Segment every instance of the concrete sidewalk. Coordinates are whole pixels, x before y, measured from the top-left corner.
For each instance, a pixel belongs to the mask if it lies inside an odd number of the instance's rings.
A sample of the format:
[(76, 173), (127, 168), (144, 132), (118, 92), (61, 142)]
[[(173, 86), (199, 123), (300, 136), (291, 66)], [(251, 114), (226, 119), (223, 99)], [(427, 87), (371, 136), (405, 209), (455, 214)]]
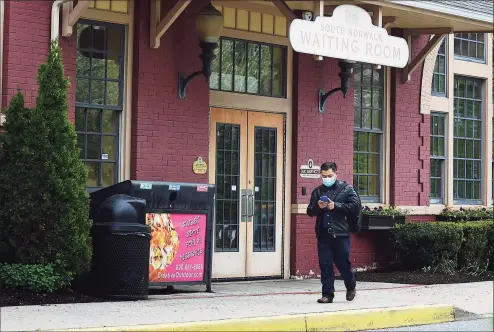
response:
[[(493, 282), (426, 286), (376, 283), (359, 283), (357, 295), (353, 302), (346, 302), (343, 282), (337, 281), (335, 303), (323, 305), (316, 303), (320, 290), (320, 280), (282, 280), (276, 281), (221, 283), (213, 284), (213, 293), (204, 293), (205, 287), (179, 287), (184, 293), (168, 295), (151, 295), (149, 301), (75, 304), (40, 306), (8, 307), (0, 308), (1, 331), (24, 331), (93, 328), (101, 330), (105, 327), (127, 326), (142, 330), (147, 325), (160, 324), (148, 330), (162, 330), (166, 327), (174, 326), (186, 331), (185, 326), (197, 326), (198, 322), (226, 320), (236, 320), (234, 324), (244, 324), (248, 322), (258, 322), (261, 317), (272, 317), (267, 320), (272, 323), (280, 319), (273, 316), (282, 316), (286, 320), (272, 330), (280, 330), (283, 325), (285, 330), (308, 330), (308, 317), (321, 324), (323, 317), (336, 321), (363, 315), (377, 317), (368, 321), (365, 329), (403, 326), (417, 324), (438, 323), (451, 320), (451, 307), (455, 307), (474, 314), (489, 316), (493, 314)], [(378, 324), (399, 316), (402, 321), (385, 326)], [(423, 322), (407, 315), (422, 317)], [(393, 308), (391, 315), (385, 308)], [(422, 307), (426, 305), (437, 305), (434, 307)], [(193, 323), (196, 325), (183, 325), (183, 323)], [(303, 321), (298, 318), (305, 314)], [(223, 330), (230, 330), (225, 325)], [(396, 313), (402, 309), (402, 314)]]

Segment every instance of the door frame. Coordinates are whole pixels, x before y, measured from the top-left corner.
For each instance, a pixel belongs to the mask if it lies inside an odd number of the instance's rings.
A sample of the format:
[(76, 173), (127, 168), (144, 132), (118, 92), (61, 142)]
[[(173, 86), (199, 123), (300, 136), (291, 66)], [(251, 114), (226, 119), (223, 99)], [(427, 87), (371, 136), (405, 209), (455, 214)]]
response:
[[(287, 46), (287, 51), (286, 66), (287, 70), (286, 83), (286, 98), (276, 98), (257, 95), (252, 95), (214, 90), (210, 90), (209, 97), (209, 106), (228, 109), (232, 109), (248, 111), (258, 111), (270, 113), (282, 113), (285, 115), (284, 134), (284, 149), (285, 153), (284, 164), (284, 198), (283, 202), (284, 206), (283, 239), (284, 243), (283, 248), (283, 261), (282, 278), (286, 279), (290, 278), (292, 215), (292, 195), (293, 143), (291, 138), (293, 130), (293, 77), (294, 73), (293, 68), (293, 59), (294, 53), (288, 38), (279, 36), (256, 33), (228, 28), (224, 28), (222, 32), (222, 36), (268, 43)], [(209, 154), (211, 159), (211, 150)]]
[[(235, 112), (260, 113), (271, 114), (278, 114), (283, 116), (283, 131), (282, 136), (283, 140), (282, 149), (282, 186), (281, 195), (282, 193), (281, 222), (282, 227), (281, 234), (281, 276), (275, 276), (248, 277), (240, 278), (214, 278), (214, 280), (237, 280), (270, 279), (290, 279), (290, 273), (289, 257), (290, 251), (290, 232), (291, 210), (286, 207), (291, 207), (289, 181), (292, 177), (286, 177), (287, 169), (290, 165), (290, 163), (287, 164), (288, 156), (287, 144), (292, 140), (287, 140), (288, 130), (288, 114), (285, 112), (278, 112), (263, 110), (242, 109), (222, 106), (209, 106), (209, 132), (212, 133), (213, 131), (211, 127), (213, 124), (211, 117), (213, 109), (224, 110)], [(213, 159), (215, 160), (215, 151), (213, 151), (210, 136), (209, 141), (208, 159), (210, 164)], [(208, 179), (209, 183), (216, 183), (216, 172), (210, 169), (208, 173)], [(215, 250), (214, 245), (212, 255), (214, 255)], [(212, 229), (215, 231), (215, 222)], [(216, 214), (213, 217), (215, 220)]]

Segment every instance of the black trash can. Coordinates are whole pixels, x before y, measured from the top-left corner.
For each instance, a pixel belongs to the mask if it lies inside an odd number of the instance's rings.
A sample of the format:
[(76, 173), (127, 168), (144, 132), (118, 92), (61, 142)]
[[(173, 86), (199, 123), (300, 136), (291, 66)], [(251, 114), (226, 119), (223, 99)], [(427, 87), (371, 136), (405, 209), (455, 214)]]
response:
[(92, 211), (98, 211), (93, 218), (92, 235), (93, 248), (92, 285), (95, 295), (103, 298), (117, 300), (140, 300), (148, 298), (149, 275), (149, 257), (151, 233), (151, 227), (145, 224), (145, 214), (146, 200), (125, 195), (117, 194), (107, 198), (97, 207), (93, 205), (100, 203), (93, 200)]

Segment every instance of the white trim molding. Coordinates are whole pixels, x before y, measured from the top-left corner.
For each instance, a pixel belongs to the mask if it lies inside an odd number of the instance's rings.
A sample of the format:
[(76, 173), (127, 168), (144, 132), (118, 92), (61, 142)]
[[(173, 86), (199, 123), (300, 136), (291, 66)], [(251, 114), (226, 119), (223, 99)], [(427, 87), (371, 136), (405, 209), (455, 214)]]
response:
[[(432, 204), (429, 206), (396, 206), (396, 208), (407, 211), (409, 215), (414, 216), (412, 215), (418, 216), (439, 215), (447, 205), (439, 204)], [(306, 211), (308, 204), (291, 204), (291, 214), (306, 214)], [(458, 210), (462, 207), (475, 208), (480, 208), (484, 207), (489, 208), (489, 205), (456, 205), (450, 207), (454, 210)], [(382, 204), (376, 203), (362, 203), (362, 206), (367, 206), (372, 209), (376, 207), (382, 206)]]

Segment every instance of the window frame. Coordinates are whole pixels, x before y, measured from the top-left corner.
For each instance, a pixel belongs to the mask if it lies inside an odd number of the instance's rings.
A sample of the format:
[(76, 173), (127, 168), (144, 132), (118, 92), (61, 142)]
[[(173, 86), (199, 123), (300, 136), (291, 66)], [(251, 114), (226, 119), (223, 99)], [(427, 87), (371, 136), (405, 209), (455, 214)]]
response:
[[(486, 58), (486, 47), (487, 41), (486, 34), (484, 33), (475, 33), (478, 34), (482, 34), (483, 36), (483, 41), (481, 42), (477, 41), (479, 40), (470, 39), (470, 35), (468, 38), (458, 37), (457, 36), (462, 34), (455, 33), (453, 37), (454, 45), (453, 50), (454, 58), (458, 60), (472, 62), (485, 64), (487, 59)], [(460, 51), (461, 53), (462, 43), (467, 42), (468, 43), (467, 54), (470, 47), (470, 43), (480, 44), (484, 44), (482, 58), (475, 57), (471, 57), (467, 55), (457, 54), (455, 51), (457, 41), (458, 42), (460, 42)]]
[[(448, 36), (444, 37), (438, 50), (433, 71), (433, 75), (431, 85), (431, 94), (434, 96), (438, 96), (443, 97), (447, 96), (448, 88), (447, 90), (448, 84)], [(440, 75), (444, 77), (444, 92), (435, 91), (434, 86), (435, 88), (436, 76), (438, 79)], [(440, 58), (444, 58), (444, 73), (436, 72), (436, 66), (439, 67), (438, 62)], [(444, 53), (439, 53), (442, 47), (444, 47)], [(439, 81), (438, 86), (440, 89)]]
[[(480, 161), (479, 172), (479, 180), (463, 178), (456, 178), (453, 170), (453, 184), (452, 182), (453, 199), (453, 205), (481, 205), (483, 200), (483, 193), (482, 189), (484, 172), (483, 173), (484, 159), (484, 155), (482, 149), (482, 142), (484, 134), (484, 118), (485, 98), (485, 94), (484, 90), (485, 86), (485, 80), (478, 78), (461, 75), (454, 75), (454, 81), (453, 102), (455, 106), (459, 98), (465, 101), (480, 101), (480, 120), (469, 118), (465, 116), (457, 117), (453, 109), (453, 126), (452, 130), (453, 142), (453, 151), (456, 144), (456, 139), (463, 139), (467, 142), (469, 140), (473, 142), (477, 139), (480, 143), (480, 158), (478, 159), (463, 157), (461, 158), (455, 157), (454, 152), (452, 157), (453, 165), (453, 169), (456, 161), (458, 160), (469, 161)], [(455, 121), (457, 118), (464, 120), (480, 121), (480, 139), (466, 137), (466, 127), (465, 130), (465, 137), (456, 137), (456, 128)], [(479, 181), (480, 187), (480, 194), (478, 199), (460, 198), (455, 198), (455, 181), (468, 181), (474, 183)], [(456, 82), (460, 80), (465, 80), (465, 90), (468, 94), (468, 86), (467, 82), (476, 82), (480, 84), (480, 92), (481, 96), (480, 100), (475, 98), (463, 97), (458, 97), (457, 94), (458, 87)], [(465, 146), (465, 155), (467, 150)], [(466, 166), (465, 168), (465, 175), (466, 173)]]
[[(443, 135), (438, 135), (431, 132), (430, 135), (431, 144), (434, 138), (443, 139), (444, 143), (443, 148), (444, 149), (442, 155), (433, 155), (432, 148), (430, 152), (430, 159), (431, 165), (433, 160), (440, 160), (441, 164), (440, 169), (441, 169), (440, 184), (440, 197), (432, 197), (432, 187), (430, 188), (429, 197), (430, 204), (444, 204), (446, 191), (445, 190), (446, 179), (445, 174), (445, 168), (447, 157), (448, 134), (447, 121), (447, 114), (438, 112), (431, 112), (430, 116), (431, 126), (433, 125), (434, 118), (441, 119), (443, 126)], [(431, 174), (429, 174), (430, 180), (433, 178)], [(438, 179), (435, 176), (434, 179)]]
[[(86, 25), (108, 27), (118, 28), (121, 32), (120, 43), (122, 52), (117, 55), (120, 57), (120, 70), (118, 80), (114, 79), (109, 80), (111, 82), (119, 82), (119, 106), (99, 104), (92, 104), (90, 100), (90, 95), (88, 102), (77, 102), (76, 96), (77, 90), (77, 84), (78, 76), (76, 70), (75, 77), (75, 84), (74, 103), (75, 113), (79, 107), (87, 110), (91, 109), (98, 110), (101, 112), (108, 111), (117, 111), (116, 127), (115, 134), (109, 135), (104, 135), (103, 130), (103, 122), (101, 122), (101, 132), (97, 133), (101, 136), (101, 148), (102, 142), (104, 136), (115, 136), (115, 161), (111, 163), (115, 165), (114, 183), (117, 184), (121, 176), (121, 167), (123, 161), (121, 157), (121, 145), (123, 141), (122, 134), (122, 129), (125, 113), (126, 66), (127, 48), (127, 27), (125, 24), (113, 23), (89, 19), (79, 19), (76, 25), (76, 32), (80, 25)], [(98, 163), (100, 167), (99, 181), (102, 183), (103, 172), (102, 171), (102, 165), (106, 162), (102, 159), (95, 159), (81, 158), (85, 166), (87, 162)], [(82, 134), (86, 135), (95, 133), (87, 131), (87, 115), (85, 118), (86, 123), (84, 131), (76, 130), (76, 134)], [(85, 186), (90, 193), (100, 189), (105, 188), (105, 186)], [(92, 67), (90, 63), (90, 76), (83, 79), (89, 79), (88, 92), (91, 93)], [(76, 67), (77, 65), (77, 52), (82, 49), (76, 45)], [(105, 76), (108, 69), (108, 64), (105, 60)], [(106, 83), (109, 78), (105, 77), (101, 80)], [(104, 97), (105, 101), (107, 96), (107, 91), (105, 88)], [(88, 149), (86, 137), (84, 149)], [(87, 49), (83, 48), (82, 50), (93, 51), (96, 49)], [(107, 54), (107, 50), (101, 53)]]
[[(373, 73), (371, 77), (371, 84), (364, 84), (363, 73), (358, 84), (355, 80), (355, 74), (353, 79), (354, 87), (354, 92), (359, 88), (361, 97), (360, 102), (360, 106), (356, 106), (354, 98), (354, 118), (358, 108), (360, 112), (360, 118), (362, 122), (362, 110), (366, 109), (371, 111), (379, 108), (372, 107), (372, 100), (371, 102), (371, 107), (363, 107), (362, 98), (362, 92), (363, 88), (371, 88), (371, 96), (374, 88), (382, 90), (382, 93), (380, 103), (381, 103), (380, 116), (381, 129), (362, 128), (361, 124), (358, 128), (355, 124), (355, 118), (353, 127), (354, 139), (355, 141), (355, 134), (365, 133), (378, 135), (378, 148), (377, 157), (378, 163), (377, 167), (378, 173), (377, 175), (378, 191), (377, 195), (373, 196), (364, 195), (359, 192), (362, 202), (367, 203), (379, 203), (382, 201), (383, 189), (383, 179), (385, 178), (384, 169), (384, 157), (385, 153), (384, 149), (386, 128), (386, 116), (387, 104), (386, 100), (387, 84), (387, 71), (385, 66), (383, 66), (379, 69), (381, 79), (378, 86), (373, 83), (374, 72), (376, 72), (374, 65), (366, 63), (359, 63), (361, 62), (355, 64), (355, 66), (361, 66), (362, 74), (364, 68), (371, 66)], [(354, 171), (355, 167), (352, 161), (352, 170), (354, 181), (354, 187), (358, 190), (358, 185), (359, 173)], [(357, 144), (357, 150), (355, 150), (355, 142), (353, 142), (353, 148), (352, 159), (354, 158), (356, 153), (360, 154)], [(365, 154), (374, 154), (369, 151)], [(371, 113), (371, 126), (373, 121)], [(369, 176), (368, 172), (363, 176)], [(357, 179), (357, 183), (355, 183), (355, 176)], [(369, 169), (368, 162), (367, 164), (367, 169)], [(366, 183), (369, 184), (369, 179)]]
[[(219, 63), (218, 65), (219, 83), (218, 88), (211, 87), (211, 83), (209, 83), (209, 89), (212, 91), (216, 91), (240, 94), (263, 97), (282, 99), (287, 99), (288, 91), (288, 46), (273, 43), (263, 42), (255, 40), (236, 38), (235, 37), (221, 36), (215, 51), (216, 58)], [(248, 52), (250, 44), (254, 44), (259, 46), (259, 71), (258, 75), (259, 81), (258, 87), (259, 87), (258, 93), (253, 93), (249, 92), (246, 84), (246, 92), (239, 91), (235, 91), (235, 42), (243, 42), (246, 46), (246, 70), (248, 65)], [(222, 46), (225, 39), (233, 42), (232, 57), (233, 62), (232, 69), (232, 90), (225, 90), (221, 89), (221, 78), (222, 74), (221, 70), (222, 58)], [(271, 94), (261, 94), (261, 46), (268, 46), (271, 50), (271, 66), (270, 89)], [(282, 93), (278, 96), (273, 94), (273, 47), (280, 48), (282, 51), (282, 81), (281, 79)], [(246, 71), (246, 79), (248, 79), (248, 75)], [(214, 65), (212, 62), (212, 68)]]
[[(215, 214), (214, 231), (214, 252), (239, 252), (240, 248), (239, 233), (240, 225), (244, 222), (240, 214), (241, 204), (240, 189), (234, 192), (235, 197), (225, 198), (226, 189), (225, 185), (226, 181), (225, 178), (230, 177), (230, 182), (233, 183), (231, 179), (235, 178), (235, 184), (239, 185), (242, 177), (240, 160), (241, 156), (240, 147), (241, 149), (241, 125), (237, 123), (217, 122), (215, 125), (215, 132), (217, 133), (222, 129), (224, 134), (226, 129), (230, 127), (230, 144), (233, 145), (232, 140), (234, 129), (238, 131), (238, 147), (234, 149), (224, 147), (224, 137), (223, 140), (223, 145), (220, 149), (217, 136), (216, 140), (215, 153), (216, 171), (214, 177), (218, 188), (222, 178), (222, 187), (216, 191), (215, 206), (216, 210)], [(228, 174), (219, 171), (220, 159), (221, 155), (225, 156), (226, 152), (238, 154), (236, 160), (237, 165), (236, 174), (231, 174), (231, 167)], [(230, 227), (234, 226), (236, 231), (235, 246), (229, 247), (225, 247), (225, 226)], [(230, 215), (233, 204), (237, 204), (235, 218), (236, 223), (225, 223), (226, 218), (224, 213), (225, 207), (229, 205)], [(221, 227), (222, 231), (221, 247), (217, 237), (217, 230)], [(219, 211), (221, 211), (221, 219), (218, 221)], [(221, 204), (221, 209), (219, 208)]]

